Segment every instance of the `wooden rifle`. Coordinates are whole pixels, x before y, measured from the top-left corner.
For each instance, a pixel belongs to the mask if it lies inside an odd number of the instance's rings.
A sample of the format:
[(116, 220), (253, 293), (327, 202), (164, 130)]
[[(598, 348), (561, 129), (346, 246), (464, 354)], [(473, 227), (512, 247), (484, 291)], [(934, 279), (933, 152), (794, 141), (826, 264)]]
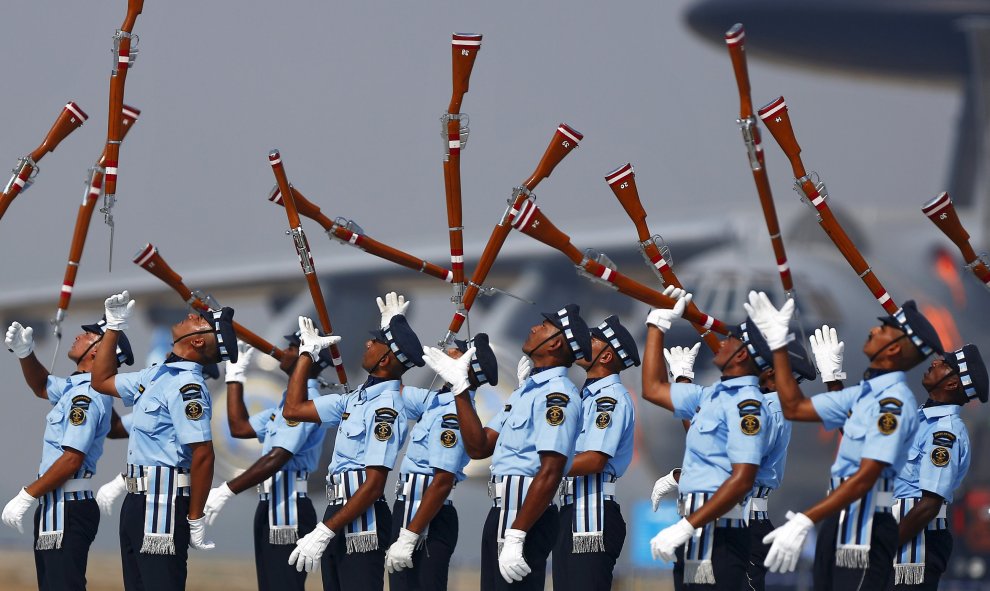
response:
[(963, 227), (954, 206), (950, 195), (946, 192), (942, 192), (923, 206), (922, 211), (959, 249), (969, 270), (981, 281), (986, 288), (990, 290), (990, 262), (985, 254), (977, 255), (969, 240), (970, 236)]

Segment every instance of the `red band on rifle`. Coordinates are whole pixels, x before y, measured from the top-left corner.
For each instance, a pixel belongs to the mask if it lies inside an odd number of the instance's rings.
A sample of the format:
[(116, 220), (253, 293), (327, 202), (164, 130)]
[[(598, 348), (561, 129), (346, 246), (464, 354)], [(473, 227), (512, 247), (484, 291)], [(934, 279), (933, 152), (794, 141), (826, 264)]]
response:
[(923, 206), (922, 210), (925, 215), (931, 218), (938, 212), (951, 204), (952, 202), (951, 198), (947, 192), (942, 192), (935, 198), (924, 206)]
[(132, 120), (136, 120), (139, 116), (141, 111), (138, 109), (131, 107), (127, 105), (123, 105), (122, 110), (122, 115)]
[(144, 267), (153, 257), (157, 252), (156, 247), (150, 243), (147, 243), (143, 249), (139, 251), (132, 261), (139, 266)]
[(454, 33), (452, 36), (452, 45), (459, 46), (481, 46), (482, 34), (472, 34)]
[(526, 199), (520, 206), (518, 211), (512, 209), (513, 220), (511, 224), (513, 227), (521, 231), (523, 230), (532, 216), (539, 209), (531, 199)]
[(745, 37), (745, 31), (743, 25), (738, 22), (725, 33), (725, 42), (729, 45), (734, 45), (742, 42)]
[(558, 128), (557, 131), (561, 133), (572, 140), (576, 143), (581, 141), (583, 138), (583, 134), (569, 126), (565, 123), (561, 123)]
[(88, 115), (80, 109), (78, 105), (71, 101), (66, 104), (65, 109), (69, 111), (74, 115), (84, 122), (88, 119)]
[(786, 105), (783, 95), (775, 100), (761, 108), (758, 112), (761, 119), (765, 121), (782, 109), (786, 109)]
[(272, 150), (269, 155), (270, 164), (274, 167), (275, 166), (281, 164), (281, 159), (279, 150)]
[(623, 178), (634, 173), (634, 169), (631, 163), (623, 165), (608, 173), (605, 177), (605, 179), (609, 185), (611, 185)]
[(104, 177), (106, 182), (115, 182), (117, 175), (117, 161), (106, 161), (105, 166)]

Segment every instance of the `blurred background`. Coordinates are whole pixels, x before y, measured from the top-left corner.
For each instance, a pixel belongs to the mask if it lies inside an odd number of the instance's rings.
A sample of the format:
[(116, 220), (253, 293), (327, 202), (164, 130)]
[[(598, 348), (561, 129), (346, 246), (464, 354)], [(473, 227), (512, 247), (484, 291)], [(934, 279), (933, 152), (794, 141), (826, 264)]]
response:
[[(448, 254), (439, 119), (450, 97), (450, 32), (485, 34), (462, 111), (471, 115), (471, 137), (462, 157), (466, 268), (470, 274), (515, 185), (528, 178), (560, 121), (586, 134), (582, 143), (535, 192), (542, 211), (582, 249), (594, 247), (626, 274), (654, 288), (661, 285), (638, 251), (635, 230), (602, 178), (609, 170), (631, 161), (652, 231), (663, 235), (677, 273), (702, 309), (730, 323), (743, 320), (742, 300), (751, 288), (784, 298), (738, 127), (739, 98), (722, 35), (734, 22), (745, 22), (754, 107), (785, 95), (806, 165), (828, 183), (831, 206), (897, 302), (914, 298), (936, 325), (948, 349), (972, 341), (989, 350), (989, 295), (963, 266), (956, 248), (920, 213), (921, 204), (949, 189), (977, 250), (987, 237), (984, 14), (990, 14), (990, 2), (753, 0), (505, 3), (427, 2), (326, 3), (313, 1), (209, 3), (176, 0), (148, 3), (136, 24), (141, 50), (128, 78), (125, 102), (142, 112), (121, 150), (112, 273), (107, 270), (109, 230), (95, 214), (53, 373), (71, 373), (65, 354), (78, 326), (99, 318), (105, 296), (127, 288), (139, 303), (129, 334), (141, 365), (159, 362), (170, 348), (169, 326), (188, 310), (176, 293), (130, 261), (149, 242), (187, 283), (237, 310), (236, 320), (281, 347), (300, 314), (315, 315), (281, 211), (266, 200), (273, 183), (267, 150), (279, 147), (291, 183), (328, 216), (352, 219), (374, 238), (445, 267)], [(2, 221), (0, 320), (34, 326), (38, 357), (48, 363), (56, 346), (50, 330), (85, 174), (104, 146), (111, 36), (124, 17), (126, 2), (8, 2), (0, 48), (8, 57), (0, 161), (13, 163), (35, 146), (66, 101), (75, 100), (90, 119), (43, 162), (35, 184), (14, 202)], [(485, 283), (510, 293), (478, 298), (464, 332), (488, 331), (500, 357), (501, 385), (479, 392), (479, 412), (490, 417), (513, 389), (520, 343), (540, 312), (574, 301), (590, 323), (616, 312), (642, 343), (647, 306), (582, 277), (560, 253), (513, 231)], [(866, 367), (859, 348), (881, 310), (791, 189), (790, 167), (774, 141), (765, 133), (767, 165), (794, 277), (804, 332), (828, 322), (844, 338), (850, 380)], [(358, 362), (367, 330), (378, 323), (374, 296), (396, 289), (412, 300), (409, 320), (425, 344), (442, 338), (453, 310), (449, 285), (326, 239), (317, 223), (304, 221), (351, 383), (363, 381)], [(651, 513), (648, 498), (654, 480), (681, 462), (684, 432), (669, 414), (638, 400), (640, 376), (632, 369), (622, 379), (637, 401), (637, 455), (617, 491), (630, 530), (617, 572), (616, 589), (671, 589), (669, 566), (650, 560), (648, 539), (676, 518), (672, 505)], [(0, 494), (8, 498), (36, 475), (46, 405), (30, 396), (13, 355), (3, 355), (5, 429), (0, 429)], [(977, 458), (952, 510), (956, 543), (946, 589), (980, 589), (990, 555), (990, 464)], [(254, 587), (250, 527), (256, 499), (245, 492), (229, 504), (211, 532), (218, 549), (190, 559), (189, 589)], [(795, 427), (786, 479), (770, 505), (775, 520), (822, 497), (836, 436), (809, 424)], [(481, 527), (488, 505), (485, 462), (473, 462), (470, 477), (452, 493), (462, 521), (451, 588), (477, 589)], [(35, 586), (29, 536), (1, 528), (0, 577), (11, 590)], [(90, 559), (91, 589), (121, 587), (115, 516), (104, 520)], [(213, 415), (218, 483), (255, 461), (261, 445), (231, 439), (222, 410)], [(250, 408), (260, 409), (277, 399), (286, 384), (273, 359), (259, 356), (245, 384)], [(126, 442), (107, 441), (96, 482), (103, 483), (123, 466)], [(987, 411), (971, 407), (964, 411), (976, 451), (987, 445)], [(806, 563), (797, 574), (770, 580), (781, 588), (804, 588), (811, 582)], [(718, 377), (704, 349), (696, 367), (703, 384)], [(670, 343), (691, 345), (698, 336), (685, 324), (671, 333)], [(406, 384), (427, 386), (434, 377), (424, 369), (407, 373)], [(210, 382), (215, 409), (224, 409), (224, 383)], [(321, 508), (323, 472), (310, 480), (310, 491)], [(321, 465), (326, 465), (333, 442), (328, 436)]]

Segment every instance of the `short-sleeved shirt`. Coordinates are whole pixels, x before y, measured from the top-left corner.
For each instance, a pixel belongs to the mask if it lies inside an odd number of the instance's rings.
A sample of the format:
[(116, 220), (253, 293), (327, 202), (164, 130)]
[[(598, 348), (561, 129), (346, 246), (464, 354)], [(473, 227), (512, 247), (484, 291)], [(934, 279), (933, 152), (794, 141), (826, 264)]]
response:
[(907, 458), (907, 451), (914, 439), (918, 423), (916, 409), (917, 403), (906, 383), (905, 372), (894, 371), (882, 374), (836, 392), (827, 392), (813, 396), (811, 400), (826, 429), (842, 428), (843, 436), (831, 472), (833, 477), (850, 477), (858, 471), (862, 459), (870, 459), (887, 464), (880, 476), (884, 478), (893, 478), (900, 472)]
[(46, 383), (47, 397), (53, 408), (46, 416), (46, 425), (39, 474), (44, 474), (68, 447), (85, 455), (81, 469), (95, 474), (97, 463), (103, 452), (103, 443), (110, 429), (112, 402), (109, 397), (96, 392), (90, 388), (91, 373), (79, 373), (66, 378), (49, 376)]
[(714, 492), (731, 476), (733, 464), (746, 464), (761, 465), (767, 449), (769, 414), (756, 376), (742, 376), (720, 381), (708, 387), (691, 384), (677, 383), (671, 384), (671, 395), (675, 417), (692, 421), (685, 440), (686, 446), (679, 486), (680, 493)]
[(634, 442), (635, 413), (633, 403), (628, 391), (622, 383), (619, 374), (613, 374), (593, 381), (582, 388), (582, 428), (576, 443), (575, 452), (596, 451), (609, 455), (603, 473), (617, 478), (622, 476), (630, 464), (633, 456)]
[[(267, 436), (268, 424), (275, 420), (276, 414), (279, 408), (272, 406), (264, 409), (250, 416), (248, 421), (253, 430), (260, 443), (264, 443)], [(283, 405), (284, 403), (284, 393), (283, 395)]]
[(340, 396), (324, 396), (313, 401), (321, 421), (326, 426), (338, 426), (333, 455), (330, 463), (328, 476), (352, 470), (362, 470), (370, 466), (380, 466), (391, 470), (395, 465), (399, 451), (404, 443), (407, 432), (400, 381), (370, 378), (367, 382), (356, 391)]
[[(293, 455), (280, 470), (303, 471), (314, 472), (317, 468), (323, 440), (326, 430), (323, 425), (309, 422), (287, 421), (282, 414), (286, 395), (284, 391), (281, 401), (277, 407), (265, 410), (267, 414), (258, 413), (249, 419), (253, 427), (264, 418), (264, 424), (261, 430), (255, 429), (259, 439), (263, 444), (262, 455), (268, 454), (273, 448), (280, 447)], [(312, 379), (307, 381), (308, 400), (314, 400), (321, 397), (319, 380)], [(328, 396), (338, 396), (333, 393)]]
[(116, 374), (115, 386), (125, 406), (134, 406), (133, 417), (129, 438), (127, 462), (135, 465), (191, 468), (191, 444), (213, 440), (210, 424), (212, 414), (211, 397), (202, 374), (202, 365), (184, 360), (155, 365), (136, 372)]
[(921, 490), (939, 495), (948, 502), (952, 502), (954, 492), (961, 484), (969, 469), (971, 457), (968, 431), (960, 417), (961, 406), (956, 405), (941, 405), (918, 409), (919, 426), (915, 438), (909, 448), (906, 462), (895, 480), (895, 498), (921, 498)]
[[(406, 419), (416, 422), (410, 432), (410, 441), (400, 468), (402, 473), (433, 474), (436, 468), (454, 474), (457, 482), (463, 481), (466, 477), (464, 470), (469, 461), (460, 432), (453, 393), (446, 391), (432, 391), (427, 389), (405, 386), (402, 391), (402, 395)], [(473, 391), (469, 393), (473, 402)]]
[(785, 470), (787, 455), (787, 450), (791, 436), (792, 428), (791, 422), (784, 418), (778, 394), (774, 392), (764, 394), (765, 406), (769, 415), (767, 430), (767, 450), (760, 464), (755, 481), (755, 486), (773, 489), (779, 488)]
[(568, 471), (572, 463), (576, 443), (581, 427), (581, 413), (580, 394), (576, 386), (566, 377), (567, 367), (554, 367), (535, 371), (512, 393), (504, 407), (486, 426), (499, 433), (492, 458), (491, 471), (495, 476), (515, 475), (534, 477), (541, 467), (540, 452), (556, 452), (567, 458), (564, 474)]

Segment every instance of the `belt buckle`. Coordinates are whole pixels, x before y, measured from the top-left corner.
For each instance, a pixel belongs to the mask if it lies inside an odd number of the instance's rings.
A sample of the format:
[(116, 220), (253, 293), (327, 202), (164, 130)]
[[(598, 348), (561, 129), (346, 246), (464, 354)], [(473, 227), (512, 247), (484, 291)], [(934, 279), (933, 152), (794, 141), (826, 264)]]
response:
[(326, 495), (328, 503), (333, 503), (336, 498), (336, 487), (332, 484), (328, 484), (326, 487)]
[(676, 510), (677, 508), (677, 514), (681, 516), (685, 516), (684, 515), (686, 504), (684, 497), (679, 497), (677, 501)]
[(494, 500), (495, 499), (495, 495), (496, 489), (495, 483), (493, 480), (489, 480), (488, 483), (488, 494), (489, 498)]
[(139, 490), (138, 477), (125, 477), (125, 488), (129, 494), (130, 493), (135, 494), (140, 492)]

